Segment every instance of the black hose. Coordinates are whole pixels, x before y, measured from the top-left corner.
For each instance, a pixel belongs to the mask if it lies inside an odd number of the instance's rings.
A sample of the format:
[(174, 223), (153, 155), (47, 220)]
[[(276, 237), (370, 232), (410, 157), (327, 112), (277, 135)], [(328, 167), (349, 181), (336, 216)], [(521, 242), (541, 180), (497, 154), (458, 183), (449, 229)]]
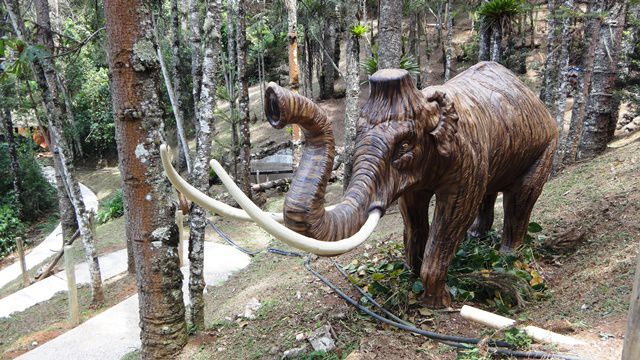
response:
[(212, 227), (212, 228), (219, 236), (233, 247), (246, 254), (250, 256), (254, 256), (263, 251), (261, 250), (252, 251), (242, 247), (236, 243), (230, 238), (218, 227), (211, 220), (207, 219), (208, 224)]

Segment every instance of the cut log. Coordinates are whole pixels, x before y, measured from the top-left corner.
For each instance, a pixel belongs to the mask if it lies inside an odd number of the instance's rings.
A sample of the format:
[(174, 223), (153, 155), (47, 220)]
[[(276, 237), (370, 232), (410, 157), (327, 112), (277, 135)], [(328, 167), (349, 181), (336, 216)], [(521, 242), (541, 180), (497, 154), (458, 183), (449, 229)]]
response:
[(44, 279), (52, 275), (57, 264), (60, 260), (64, 254), (64, 245), (72, 245), (75, 240), (79, 237), (79, 230), (76, 231), (71, 238), (68, 243), (63, 245), (63, 248), (58, 252), (53, 260), (47, 267), (45, 270), (35, 276), (35, 280), (39, 281)]

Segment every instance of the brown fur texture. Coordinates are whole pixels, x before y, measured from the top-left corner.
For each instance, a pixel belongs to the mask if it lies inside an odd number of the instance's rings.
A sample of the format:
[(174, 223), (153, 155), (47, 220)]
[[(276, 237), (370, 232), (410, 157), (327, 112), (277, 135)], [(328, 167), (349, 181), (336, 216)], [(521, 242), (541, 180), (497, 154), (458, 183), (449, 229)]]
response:
[[(303, 128), (306, 140), (305, 151), (285, 201), (284, 212), (286, 226), (300, 233), (327, 241), (337, 241), (358, 231), (373, 208), (385, 209), (398, 199), (405, 225), (404, 236), (406, 260), (411, 269), (422, 278), (425, 290), (423, 301), (427, 306), (440, 307), (449, 305), (450, 299), (445, 284), (447, 269), (460, 241), (470, 227), (473, 234), (480, 235), (490, 230), (493, 222), (493, 206), (498, 192), (503, 192), (505, 216), (502, 251), (511, 251), (523, 241), (532, 209), (550, 172), (557, 141), (556, 125), (542, 102), (511, 72), (497, 63), (483, 62), (470, 68), (445, 84), (418, 91), (406, 71), (393, 69), (380, 70), (370, 78), (371, 93), (358, 121), (352, 178), (341, 202), (331, 211), (324, 211), (324, 195), (335, 152), (331, 125), (323, 111), (309, 100), (273, 84), (269, 85), (266, 94), (265, 111), (270, 122), (277, 127), (297, 123)], [(436, 195), (436, 209), (430, 226), (428, 216), (428, 205), (432, 195)]]

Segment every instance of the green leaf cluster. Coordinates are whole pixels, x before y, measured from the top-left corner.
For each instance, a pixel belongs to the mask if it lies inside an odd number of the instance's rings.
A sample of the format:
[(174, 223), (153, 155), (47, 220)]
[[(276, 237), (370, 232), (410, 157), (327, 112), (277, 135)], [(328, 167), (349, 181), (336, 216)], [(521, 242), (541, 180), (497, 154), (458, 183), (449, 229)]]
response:
[(124, 213), (123, 193), (122, 189), (118, 189), (112, 197), (108, 199), (104, 205), (104, 209), (99, 211), (97, 215), (97, 219), (99, 223), (105, 223), (108, 221), (122, 216)]

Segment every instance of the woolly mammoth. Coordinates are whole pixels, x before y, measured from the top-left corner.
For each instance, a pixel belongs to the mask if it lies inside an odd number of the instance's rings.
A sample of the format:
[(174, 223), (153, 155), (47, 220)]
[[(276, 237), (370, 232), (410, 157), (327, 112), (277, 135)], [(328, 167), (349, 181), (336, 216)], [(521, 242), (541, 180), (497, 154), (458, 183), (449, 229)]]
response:
[[(322, 110), (310, 100), (271, 83), (265, 92), (265, 112), (272, 127), (281, 128), (289, 124), (298, 124), (303, 130), (306, 142), (301, 160), (286, 197), (282, 214), (264, 213), (241, 192), (217, 162), (210, 164), (245, 211), (219, 203), (199, 192), (178, 176), (163, 150), (163, 161), (170, 180), (186, 197), (220, 215), (255, 221), (273, 235), (298, 248), (322, 255), (335, 255), (349, 251), (366, 240), (387, 208), (398, 199), (404, 222), (404, 239), (406, 262), (413, 272), (421, 277), (425, 290), (422, 301), (429, 307), (449, 306), (450, 300), (445, 284), (447, 269), (461, 240), (468, 230), (477, 235), (485, 234), (492, 226), (494, 205), (498, 192), (504, 193), (504, 230), (501, 251), (510, 251), (522, 243), (532, 209), (550, 172), (557, 141), (556, 125), (542, 103), (515, 75), (497, 63), (485, 62), (473, 66), (442, 86), (435, 86), (419, 91), (406, 71), (391, 69), (379, 70), (370, 79), (370, 95), (362, 110), (357, 124), (352, 177), (342, 200), (333, 206), (325, 208), (324, 197), (335, 154), (331, 123)], [(435, 195), (434, 217), (429, 224), (429, 201)]]

